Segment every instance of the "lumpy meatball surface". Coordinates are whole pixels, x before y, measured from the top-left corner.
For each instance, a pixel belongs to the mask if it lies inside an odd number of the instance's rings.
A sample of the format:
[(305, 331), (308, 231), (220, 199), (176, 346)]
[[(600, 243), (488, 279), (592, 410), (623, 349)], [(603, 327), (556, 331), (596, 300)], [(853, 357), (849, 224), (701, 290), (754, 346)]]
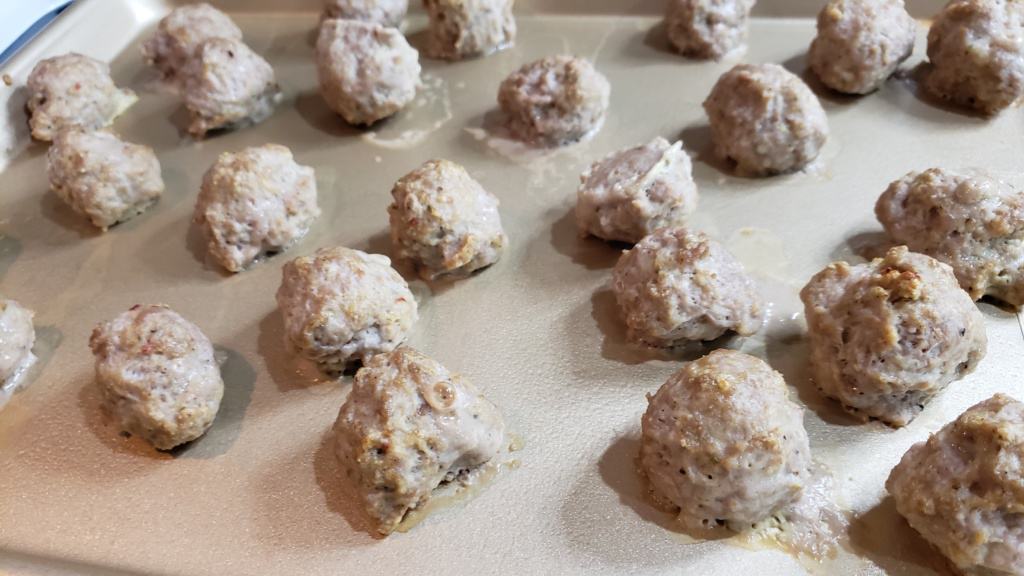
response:
[(891, 238), (915, 251), (927, 254), (951, 266), (961, 286), (976, 300), (988, 295), (1015, 306), (1024, 305), (1024, 192), (982, 171), (960, 172), (934, 168), (919, 172), (913, 172), (892, 183), (876, 203), (876, 215)]
[(393, 202), (388, 208), (392, 241), (401, 256), (412, 260), (423, 278), (432, 279), (442, 275), (463, 277), (494, 263), (499, 259), (507, 242), (498, 211), (499, 201), (495, 196), (483, 188), (462, 166), (448, 160), (433, 160), (427, 162), (398, 181), (392, 189)]
[(622, 255), (614, 269), (612, 288), (628, 329), (627, 336), (634, 343), (666, 348), (695, 340), (713, 340), (730, 331), (746, 336), (756, 333), (764, 322), (765, 305), (753, 282), (733, 255), (720, 244), (701, 233), (682, 228), (663, 228), (646, 237)]
[(587, 60), (572, 56), (562, 55), (545, 58), (526, 64), (504, 80), (499, 88), (498, 101), (501, 109), (508, 118), (510, 130), (521, 140), (546, 146), (557, 146), (573, 143), (594, 132), (604, 120), (609, 103), (610, 85), (605, 77)]
[(431, 56), (453, 60), (481, 56), (500, 50), (514, 43), (516, 32), (516, 23), (512, 12), (514, 0), (425, 0), (424, 5), (430, 19), (429, 30)]
[(747, 37), (749, 14), (756, 1), (752, 0), (669, 0), (665, 21), (668, 38), (677, 51), (687, 56), (704, 59), (719, 59), (736, 50), (744, 44)]
[(259, 122), (269, 117), (280, 97), (280, 91), (272, 68), (269, 63), (240, 40), (224, 38), (214, 38), (203, 41), (185, 67), (184, 98), (191, 120), (188, 130), (193, 136), (202, 137), (209, 131), (228, 129), (251, 123)]
[(866, 94), (878, 89), (912, 53), (916, 38), (917, 24), (907, 11), (902, 0), (830, 0), (818, 15), (817, 24), (818, 33), (809, 50), (809, 66), (824, 84), (836, 91), (852, 94)]
[(165, 78), (172, 79), (177, 77), (201, 43), (211, 38), (221, 38), (242, 41), (242, 32), (229, 16), (207, 3), (195, 3), (177, 7), (161, 19), (154, 34), (142, 45), (142, 52), (147, 63), (159, 70)]
[(342, 19), (355, 20), (378, 24), (389, 27), (398, 27), (406, 16), (409, 4), (408, 0), (325, 0), (324, 4), (323, 19)]
[(321, 94), (328, 106), (348, 122), (355, 125), (369, 125), (393, 115), (413, 101), (420, 83), (420, 68), (418, 52), (410, 46), (403, 35), (397, 30), (374, 24), (349, 20), (325, 20), (321, 25), (316, 46), (316, 60)]
[(334, 427), (336, 455), (341, 465), (353, 480), (369, 515), (376, 521), (381, 534), (390, 534), (408, 513), (426, 503), (441, 484), (473, 482), (472, 473), (492, 461), (507, 445), (504, 420), (496, 407), (467, 380), (449, 371), (439, 363), (405, 346), (388, 353), (374, 356), (356, 374), (350, 394), (341, 409)]
[(938, 97), (991, 115), (1019, 102), (1024, 92), (1024, 3), (1014, 0), (953, 0), (934, 19), (928, 37), (928, 57), (933, 67), (926, 80), (926, 87)]
[(249, 148), (237, 153), (223, 153), (205, 175), (195, 208), (194, 219), (206, 235), (209, 253), (230, 272), (242, 271), (262, 255), (283, 251), (303, 237), (320, 214), (317, 199), (316, 183), (313, 169), (296, 163), (289, 148), (269, 143), (263, 146)]
[(96, 382), (100, 389), (105, 408), (123, 430), (143, 438), (159, 450), (167, 450), (199, 438), (210, 428), (217, 414), (225, 390), (212, 344), (199, 328), (166, 306), (158, 305), (139, 305), (96, 327), (89, 341), (95, 360)]
[(817, 158), (828, 137), (829, 130), (825, 112), (817, 98), (802, 80), (781, 66), (774, 64), (749, 65), (741, 64), (722, 75), (703, 105), (709, 118), (712, 138), (716, 155), (724, 160), (735, 162), (739, 171), (753, 175), (770, 175), (795, 171), (803, 168)]
[(724, 523), (733, 530), (742, 531), (797, 501), (811, 476), (811, 457), (807, 434), (803, 425), (803, 410), (788, 398), (787, 387), (781, 375), (758, 358), (731, 350), (717, 350), (702, 358), (684, 365), (649, 400), (649, 406), (642, 420), (642, 440), (639, 464), (656, 495), (679, 508), (679, 520), (690, 530), (706, 530)]
[(47, 173), (51, 190), (76, 212), (89, 218), (93, 225), (103, 230), (141, 214), (160, 198), (165, 188), (161, 173), (161, 167), (153, 150), (147, 146), (125, 142), (115, 135), (107, 131), (85, 132), (69, 130), (58, 135), (47, 153)]
[(374, 355), (393, 350), (405, 341), (418, 317), (417, 304), (406, 282), (391, 266), (388, 257), (341, 247), (321, 248), (312, 256), (299, 257), (285, 264), (276, 298), (284, 319), (286, 341), (304, 356), (319, 363), (326, 371), (339, 372)]
[(1024, 404), (1003, 394), (996, 395), (970, 408), (925, 441), (912, 446), (891, 473), (886, 484), (898, 510), (915, 530), (940, 551), (965, 575), (1024, 574), (1024, 520), (1021, 513), (1024, 500), (1024, 478), (1020, 464), (1024, 457)]
[(884, 258), (853, 266), (843, 262), (832, 264), (812, 278), (801, 292), (807, 322), (812, 379), (824, 394), (839, 401), (852, 413), (862, 418), (876, 418), (892, 426), (904, 426), (920, 413), (926, 403), (950, 383), (973, 371), (985, 354), (987, 342), (983, 317), (969, 296), (960, 288), (950, 267), (926, 255), (914, 253), (901, 246), (888, 251)]
[(34, 67), (27, 80), (29, 122), (33, 138), (43, 141), (52, 141), (61, 130), (72, 129), (90, 131), (109, 126), (115, 118), (137, 101), (137, 97), (133, 91), (116, 87), (111, 77), (108, 64), (75, 52), (41, 60)]
[(671, 144), (659, 136), (648, 143), (615, 152), (594, 163), (581, 176), (581, 184), (578, 190), (575, 217), (580, 232), (607, 240), (635, 243), (659, 228), (681, 226), (697, 206), (698, 198), (697, 187), (692, 176), (692, 164), (680, 141)]
[(12, 384), (16, 386), (19, 375), (34, 361), (35, 357), (32, 352), (35, 341), (35, 332), (33, 322), (33, 312), (25, 308), (15, 301), (0, 296), (0, 388)]

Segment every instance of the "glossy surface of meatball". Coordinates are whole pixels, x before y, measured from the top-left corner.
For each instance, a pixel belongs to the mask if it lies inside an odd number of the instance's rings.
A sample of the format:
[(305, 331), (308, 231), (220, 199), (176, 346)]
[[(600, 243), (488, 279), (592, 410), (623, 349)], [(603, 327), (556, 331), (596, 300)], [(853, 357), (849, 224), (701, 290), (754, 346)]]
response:
[(969, 296), (960, 287), (948, 266), (928, 256), (910, 252), (902, 246), (890, 250), (885, 256), (868, 263), (851, 266), (844, 262), (833, 263), (812, 278), (801, 292), (808, 328), (812, 379), (825, 395), (838, 400), (852, 413), (862, 418), (876, 418), (895, 427), (906, 425), (921, 411), (928, 400), (954, 381), (973, 371), (985, 354), (987, 342), (983, 317)]
[(686, 56), (704, 59), (719, 59), (740, 48), (747, 38), (749, 14), (756, 1), (752, 0), (669, 0), (665, 21), (668, 38), (675, 49)]
[(242, 32), (229, 16), (205, 2), (178, 6), (161, 19), (154, 34), (142, 46), (143, 56), (147, 62), (161, 72), (165, 78), (174, 79), (180, 74), (186, 63), (194, 54), (199, 45), (210, 38), (221, 38), (242, 41)]
[(452, 60), (486, 55), (514, 44), (516, 33), (516, 23), (512, 12), (514, 0), (424, 0), (424, 6), (430, 18), (429, 32), (430, 40), (430, 51), (432, 56)]

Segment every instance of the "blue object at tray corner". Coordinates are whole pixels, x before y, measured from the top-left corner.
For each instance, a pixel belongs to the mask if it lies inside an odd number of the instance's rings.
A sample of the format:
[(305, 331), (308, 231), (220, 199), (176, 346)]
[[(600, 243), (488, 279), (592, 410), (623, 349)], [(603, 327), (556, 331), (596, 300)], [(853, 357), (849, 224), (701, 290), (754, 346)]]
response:
[(4, 64), (26, 44), (32, 40), (37, 35), (58, 16), (69, 7), (73, 0), (68, 0), (53, 10), (44, 15), (35, 22), (0, 53), (0, 65)]

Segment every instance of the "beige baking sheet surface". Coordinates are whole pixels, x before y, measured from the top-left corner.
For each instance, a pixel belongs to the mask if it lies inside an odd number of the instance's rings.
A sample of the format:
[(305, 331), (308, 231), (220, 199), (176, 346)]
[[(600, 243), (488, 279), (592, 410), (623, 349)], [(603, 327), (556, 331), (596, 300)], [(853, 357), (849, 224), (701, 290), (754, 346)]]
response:
[[(646, 498), (632, 466), (646, 394), (655, 391), (682, 360), (657, 358), (628, 348), (607, 284), (617, 250), (598, 241), (578, 239), (571, 214), (579, 172), (602, 154), (658, 136), (683, 139), (695, 158), (694, 173), (703, 197), (694, 224), (721, 239), (749, 265), (774, 305), (766, 337), (729, 343), (765, 358), (783, 373), (802, 404), (815, 456), (834, 471), (844, 503), (860, 517), (851, 527), (851, 546), (826, 571), (847, 574), (931, 574), (939, 563), (882, 498), (884, 478), (905, 449), (976, 402), (999, 390), (1023, 398), (1024, 344), (1016, 316), (984, 303), (990, 350), (977, 371), (942, 394), (906, 429), (895, 431), (878, 424), (855, 425), (808, 385), (798, 291), (808, 277), (834, 259), (851, 259), (878, 240), (872, 204), (890, 181), (915, 168), (983, 166), (1015, 178), (1022, 151), (1021, 111), (1013, 110), (990, 122), (943, 109), (917, 99), (908, 80), (892, 80), (877, 94), (861, 99), (823, 98), (833, 133), (819, 164), (806, 173), (753, 181), (722, 172), (708, 158), (708, 133), (700, 104), (719, 74), (734, 63), (692, 63), (662, 50), (647, 3), (624, 3), (629, 14), (615, 14), (615, 2), (522, 2), (516, 47), (485, 59), (453, 64), (424, 61), (425, 92), (414, 107), (370, 134), (348, 127), (328, 111), (316, 92), (311, 50), (314, 10), (260, 12), (262, 1), (235, 15), (249, 43), (273, 63), (287, 98), (273, 117), (259, 126), (195, 143), (179, 134), (185, 117), (174, 96), (161, 91), (141, 62), (137, 45), (168, 6), (156, 0), (87, 0), (6, 68), (16, 85), (0, 89), (7, 110), (6, 153), (14, 158), (0, 176), (0, 291), (36, 310), (42, 360), (33, 382), (0, 412), (0, 573), (361, 574), (801, 574), (803, 567), (781, 551), (745, 549), (723, 541), (688, 546)], [(422, 316), (409, 343), (470, 377), (503, 409), (511, 428), (525, 440), (518, 469), (506, 472), (473, 500), (436, 513), (411, 531), (381, 541), (370, 536), (358, 507), (341, 493), (327, 435), (350, 381), (328, 381), (284, 351), (274, 295), (285, 260), (333, 243), (388, 253), (386, 206), (393, 181), (433, 156), (457, 160), (499, 197), (511, 245), (499, 265), (465, 282), (434, 288), (413, 280)], [(112, 61), (115, 79), (139, 92), (142, 100), (115, 124), (126, 138), (156, 148), (168, 191), (155, 209), (100, 235), (46, 191), (43, 145), (24, 143), (21, 85), (37, 58), (74, 49)], [(99, 416), (87, 340), (93, 326), (139, 302), (165, 302), (198, 324), (225, 353), (226, 398), (211, 432), (173, 457), (121, 436)], [(287, 144), (301, 163), (315, 166), (323, 215), (308, 238), (287, 253), (230, 278), (208, 264), (189, 217), (202, 174), (220, 152), (267, 142)], [(485, 115), (494, 109), (497, 83), (523, 62), (563, 51), (590, 57), (613, 84), (611, 110), (604, 128), (591, 142), (533, 161), (505, 158), (478, 138)], [(745, 60), (781, 62), (798, 71), (813, 31), (814, 2), (761, 1)], [(925, 17), (939, 2), (916, 2)], [(408, 30), (416, 41), (423, 22), (417, 18)], [(924, 28), (914, 62), (923, 54)]]

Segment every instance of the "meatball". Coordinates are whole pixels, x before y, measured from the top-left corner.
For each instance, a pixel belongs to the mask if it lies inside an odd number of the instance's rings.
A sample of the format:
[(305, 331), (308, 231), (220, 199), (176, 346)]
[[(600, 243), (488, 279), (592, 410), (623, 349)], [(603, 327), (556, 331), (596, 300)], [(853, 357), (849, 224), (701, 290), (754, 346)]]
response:
[(270, 116), (276, 103), (280, 100), (280, 91), (270, 64), (239, 40), (223, 38), (213, 38), (202, 43), (185, 66), (184, 101), (191, 118), (188, 132), (197, 137), (202, 137), (209, 131), (232, 128), (247, 124), (260, 122)]
[(749, 15), (756, 0), (669, 0), (665, 23), (669, 40), (674, 47), (682, 54), (691, 57), (705, 59), (719, 59), (743, 45), (746, 39)]
[(441, 275), (466, 276), (497, 261), (507, 242), (498, 212), (499, 200), (485, 189), (460, 165), (446, 160), (433, 160), (427, 162), (398, 181), (392, 189), (393, 202), (388, 208), (392, 241), (400, 256), (412, 260), (423, 278), (433, 279)]
[(753, 282), (733, 255), (720, 244), (702, 233), (676, 227), (661, 229), (646, 237), (619, 258), (613, 273), (613, 290), (628, 329), (628, 338), (635, 343), (668, 348), (693, 340), (713, 340), (731, 330), (745, 336), (755, 334), (763, 324), (765, 305)]
[(369, 125), (393, 115), (413, 101), (420, 82), (420, 68), (418, 52), (410, 46), (403, 35), (396, 29), (359, 21), (334, 19), (324, 21), (321, 25), (316, 46), (316, 60), (321, 93), (327, 105), (349, 123), (355, 125)]
[(811, 460), (808, 438), (803, 425), (803, 410), (789, 399), (783, 377), (760, 359), (737, 351), (722, 349), (684, 365), (649, 400), (649, 406), (642, 420), (642, 440), (639, 465), (656, 495), (679, 508), (679, 519), (688, 530), (711, 529), (723, 524), (736, 531), (744, 530), (797, 501), (811, 476)]
[(889, 249), (885, 256), (868, 263), (852, 266), (844, 262), (833, 263), (812, 278), (801, 292), (808, 326), (812, 378), (824, 394), (841, 402), (849, 411), (862, 418), (876, 418), (895, 427), (905, 426), (922, 410), (926, 402), (952, 382), (972, 371), (985, 354), (987, 342), (983, 317), (970, 298), (959, 286), (950, 267), (928, 256), (909, 252), (905, 246)]
[(959, 105), (967, 106), (988, 114), (994, 114), (1018, 102), (1024, 92), (1024, 3), (1012, 0), (953, 0), (935, 17), (928, 36), (928, 54), (932, 69), (926, 80), (926, 88), (937, 96)]
[(962, 173), (935, 168), (920, 172), (913, 172), (892, 183), (876, 204), (876, 215), (891, 238), (915, 251), (929, 255), (951, 266), (962, 287), (976, 300), (988, 295), (1016, 306), (1024, 305), (1024, 196), (1023, 192), (982, 172)]
[(457, 374), (452, 374), (439, 363), (406, 346), (390, 352), (374, 356), (357, 372), (349, 395), (341, 409), (334, 427), (336, 456), (345, 471), (354, 482), (368, 513), (378, 524), (379, 532), (386, 535), (392, 532), (409, 512), (425, 505), (436, 488), (452, 483), (471, 484), (488, 463), (496, 461), (496, 456), (507, 447), (504, 421), (497, 408), (468, 381)]
[(128, 89), (119, 89), (111, 78), (109, 65), (76, 52), (41, 60), (35, 65), (27, 80), (29, 124), (33, 138), (43, 141), (52, 141), (60, 131), (73, 128), (88, 131), (94, 130), (110, 125), (114, 119), (137, 101), (135, 93)]
[(579, 232), (607, 240), (635, 243), (660, 228), (682, 225), (686, 219), (696, 208), (698, 200), (697, 188), (691, 173), (692, 164), (680, 141), (672, 144), (659, 136), (648, 143), (615, 152), (594, 163), (581, 176), (581, 185), (578, 190), (575, 214)]
[(866, 94), (877, 90), (912, 53), (916, 38), (917, 24), (904, 7), (904, 0), (831, 0), (818, 15), (816, 37), (811, 45), (808, 57), (810, 67), (826, 86), (840, 92), (852, 94)]
[(340, 19), (355, 20), (373, 23), (388, 27), (398, 27), (406, 15), (408, 8), (409, 0), (325, 0), (324, 4), (323, 19)]
[(749, 65), (741, 64), (731, 69), (719, 79), (703, 106), (709, 118), (715, 153), (724, 160), (735, 162), (739, 171), (753, 175), (767, 175), (790, 172), (801, 169), (817, 158), (828, 137), (828, 125), (826, 115), (819, 101), (802, 80), (781, 66), (774, 64)]
[(160, 198), (165, 188), (158, 159), (149, 146), (125, 142), (115, 135), (107, 131), (85, 132), (69, 130), (58, 134), (47, 154), (47, 173), (51, 190), (76, 212), (89, 218), (92, 223), (103, 230), (141, 214)]
[(173, 79), (181, 72), (200, 44), (211, 38), (221, 38), (237, 41), (242, 41), (242, 32), (229, 16), (207, 3), (195, 3), (177, 7), (160, 20), (155, 33), (142, 45), (142, 52), (146, 62), (161, 72), (165, 78)]
[(587, 60), (572, 56), (560, 55), (541, 59), (525, 65), (505, 79), (500, 86), (498, 100), (501, 109), (508, 117), (510, 130), (521, 140), (547, 146), (557, 146), (576, 142), (597, 131), (602, 123), (609, 105), (610, 85), (605, 77)]
[(296, 164), (289, 149), (274, 143), (248, 149), (238, 153), (223, 153), (205, 175), (195, 208), (194, 220), (202, 229), (207, 239), (209, 252), (223, 267), (232, 272), (242, 271), (262, 255), (283, 251), (303, 237), (321, 212), (317, 204), (317, 191), (313, 168)]
[(164, 305), (138, 305), (95, 328), (89, 343), (96, 360), (96, 381), (102, 394), (104, 407), (124, 431), (141, 437), (160, 450), (167, 450), (199, 438), (208, 430), (216, 416), (224, 393), (224, 386), (212, 344), (198, 327)]
[(281, 285), (275, 297), (284, 318), (286, 340), (302, 355), (317, 362), (328, 372), (339, 372), (376, 354), (393, 350), (405, 341), (418, 317), (416, 302), (406, 282), (391, 266), (388, 257), (341, 247), (319, 249), (315, 255), (297, 258), (284, 265)]
[(516, 34), (516, 23), (512, 13), (514, 0), (425, 0), (424, 4), (430, 19), (429, 32), (432, 56), (453, 60), (484, 55), (506, 48), (514, 43)]
[(17, 302), (0, 296), (0, 389), (9, 385), (16, 385), (20, 375), (36, 360), (32, 351), (35, 341), (35, 332), (33, 324), (33, 312), (23, 307)]
[(926, 440), (911, 447), (890, 474), (885, 487), (893, 497), (897, 509), (914, 529), (939, 550), (964, 574), (1024, 574), (1024, 521), (1021, 514), (1024, 497), (1024, 479), (1020, 464), (1024, 457), (1024, 404), (1005, 395), (997, 394), (971, 408)]

